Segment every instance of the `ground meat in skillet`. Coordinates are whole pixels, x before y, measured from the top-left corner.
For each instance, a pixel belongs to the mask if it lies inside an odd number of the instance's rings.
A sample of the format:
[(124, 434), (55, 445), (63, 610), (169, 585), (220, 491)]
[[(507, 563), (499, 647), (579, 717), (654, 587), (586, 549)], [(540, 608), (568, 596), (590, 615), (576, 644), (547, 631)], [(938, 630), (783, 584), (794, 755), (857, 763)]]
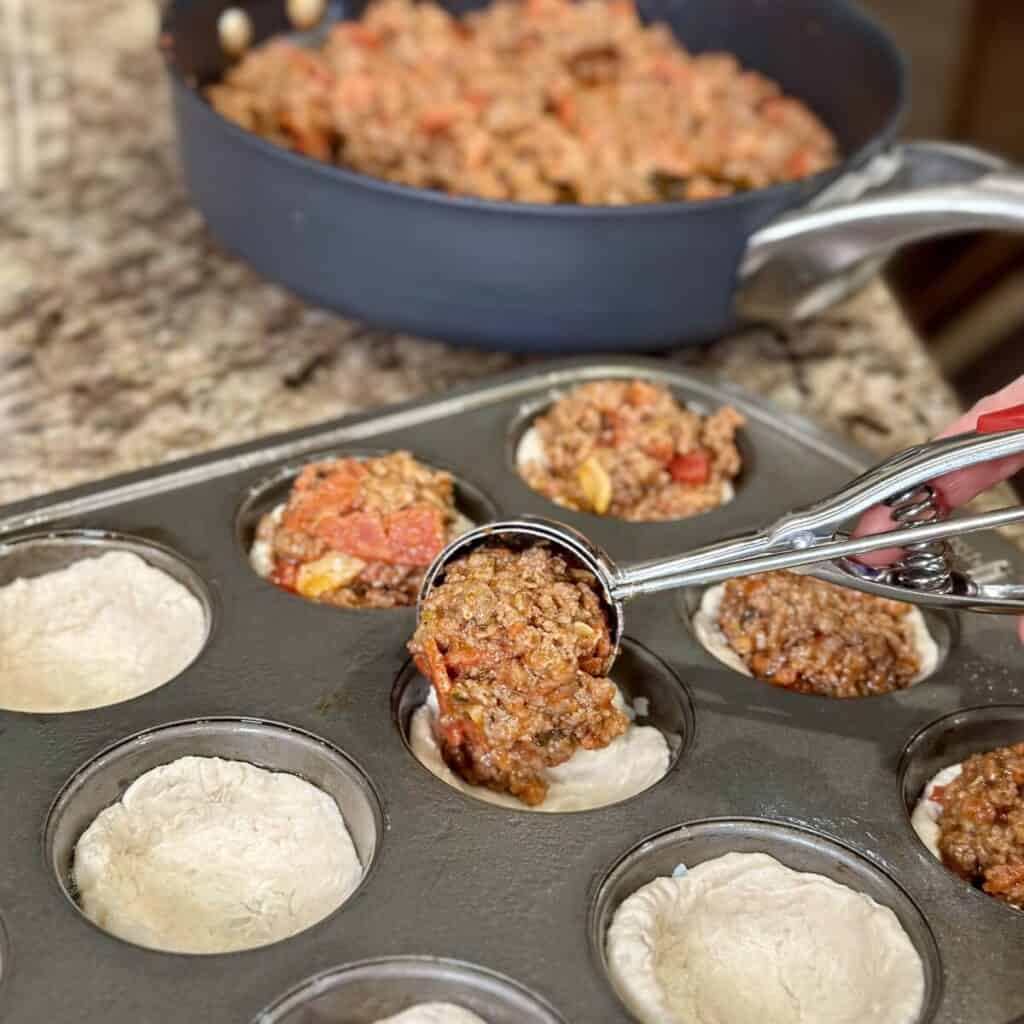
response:
[(273, 561), (271, 581), (317, 602), (346, 607), (385, 608), (414, 604), (424, 569), (465, 523), (455, 508), (451, 475), (420, 465), (408, 452), (399, 452), (367, 459), (344, 458), (314, 463), (302, 469), (281, 512), (264, 515), (257, 530), (257, 540), (269, 544)]
[(941, 804), (939, 849), (944, 863), (959, 875), (998, 899), (1024, 910), (1024, 742), (969, 757), (963, 764), (961, 774), (947, 785), (933, 789), (932, 799)]
[(530, 460), (520, 470), (528, 485), (564, 506), (634, 521), (675, 519), (700, 514), (721, 505), (725, 488), (739, 473), (742, 461), (735, 443), (736, 432), (745, 420), (733, 407), (723, 407), (706, 417), (680, 405), (665, 387), (642, 381), (607, 380), (585, 384), (567, 393), (533, 423), (544, 449), (544, 461)]
[(631, 0), (504, 0), (456, 19), (432, 2), (376, 0), (359, 19), (334, 25), (320, 49), (304, 49), (279, 38), (256, 48), (206, 92), (213, 107), (239, 125), (291, 150), (405, 185), (500, 200), (615, 205), (712, 198), (804, 178), (837, 162), (836, 139), (803, 102), (783, 95), (778, 85), (725, 53), (688, 54), (664, 24), (643, 25)]
[(479, 549), (449, 566), (444, 580), (424, 602), (418, 627), (409, 645), (418, 667), (431, 682), (438, 698), (441, 749), (447, 764), (467, 782), (510, 793), (528, 805), (540, 804), (548, 793), (543, 769), (566, 762), (578, 748), (600, 749), (627, 730), (628, 718), (614, 706), (616, 687), (605, 675), (612, 649), (608, 623), (591, 577), (569, 566), (563, 558), (538, 545), (517, 553), (496, 545)]
[(912, 606), (849, 590), (810, 577), (782, 571), (730, 580), (726, 583), (716, 625), (756, 678), (800, 692), (843, 698), (887, 693), (911, 685), (922, 666), (908, 617)]

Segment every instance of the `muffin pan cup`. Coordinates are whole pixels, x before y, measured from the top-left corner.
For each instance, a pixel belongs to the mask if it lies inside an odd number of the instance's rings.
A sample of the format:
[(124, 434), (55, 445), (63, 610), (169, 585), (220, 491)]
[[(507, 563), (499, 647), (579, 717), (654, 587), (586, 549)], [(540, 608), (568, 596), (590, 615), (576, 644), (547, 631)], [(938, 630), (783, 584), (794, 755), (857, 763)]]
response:
[(321, 1024), (325, 1021), (342, 1021), (346, 1024), (371, 1024), (423, 1002), (451, 1003), (487, 1018), (489, 1024), (565, 1024), (562, 1017), (526, 989), (496, 973), (453, 960), (439, 958), (400, 956), (395, 958), (357, 962), (313, 977), (279, 1000), (258, 1017), (254, 1024)]
[[(207, 645), (189, 669), (163, 687), (113, 707), (59, 715), (0, 712), (0, 929), (7, 937), (0, 988), (0, 1018), (12, 1024), (218, 1021), (251, 1024), (307, 980), (360, 963), (412, 956), (431, 978), (446, 977), (440, 959), (508, 977), (570, 1022), (625, 1024), (629, 1019), (607, 980), (591, 929), (603, 880), (628, 851), (649, 836), (705, 819), (755, 820), (813, 830), (824, 858), (833, 839), (892, 881), (935, 938), (940, 969), (927, 1019), (942, 1024), (1007, 1024), (1023, 1012), (1024, 915), (972, 891), (931, 857), (910, 828), (900, 769), (901, 753), (918, 730), (945, 715), (968, 706), (1024, 705), (1023, 658), (1009, 619), (967, 615), (952, 623), (947, 654), (935, 675), (909, 690), (878, 698), (840, 701), (789, 693), (726, 669), (700, 646), (680, 610), (688, 605), (681, 595), (661, 594), (631, 603), (626, 634), (666, 663), (686, 686), (694, 721), (681, 755), (661, 782), (620, 805), (569, 814), (538, 814), (495, 807), (460, 794), (419, 766), (405, 745), (393, 700), (415, 618), (413, 610), (351, 612), (302, 601), (267, 584), (251, 569), (239, 541), (240, 515), (259, 484), (319, 453), (406, 448), (423, 461), (448, 468), (503, 515), (530, 513), (553, 516), (581, 529), (621, 561), (658, 557), (746, 529), (839, 486), (873, 460), (807, 423), (738, 390), (660, 360), (602, 359), (551, 363), (484, 381), (428, 401), (394, 407), (0, 509), (0, 561), (20, 536), (75, 529), (115, 531), (165, 546), (199, 575), (214, 613)], [(68, 900), (45, 835), (50, 808), (79, 769), (116, 744), (175, 722), (259, 718), (326, 740), (362, 769), (381, 807), (373, 868), (347, 903), (323, 921), (291, 939), (242, 953), (188, 957), (134, 947), (97, 930)], [(637, 525), (557, 508), (518, 479), (509, 459), (526, 410), (538, 409), (575, 383), (607, 377), (654, 378), (705, 409), (730, 401), (748, 416), (742, 443), (748, 461), (731, 504), (691, 520)], [(988, 535), (971, 539), (968, 553), (975, 563), (1005, 562), (1019, 574), (1024, 560), (1013, 546)], [(108, 780), (112, 800), (139, 772), (124, 764)], [(207, 742), (200, 753), (239, 754)]]

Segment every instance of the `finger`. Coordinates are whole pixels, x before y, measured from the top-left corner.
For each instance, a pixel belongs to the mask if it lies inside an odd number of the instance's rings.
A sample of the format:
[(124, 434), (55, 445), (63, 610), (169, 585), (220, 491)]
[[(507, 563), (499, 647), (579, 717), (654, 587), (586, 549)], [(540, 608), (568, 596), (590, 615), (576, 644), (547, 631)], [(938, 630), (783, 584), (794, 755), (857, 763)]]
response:
[(974, 429), (978, 418), (982, 413), (995, 411), (1024, 401), (1024, 375), (1022, 375), (998, 391), (984, 397), (977, 402), (962, 416), (936, 435), (940, 438), (966, 432)]
[[(890, 531), (897, 527), (888, 506), (876, 506), (863, 515), (853, 532), (853, 537), (862, 537)], [(878, 566), (887, 565), (899, 560), (902, 554), (902, 549), (896, 548), (886, 548), (856, 556), (858, 560), (868, 565)]]
[[(1024, 468), (1024, 454), (974, 465), (939, 478), (934, 482), (937, 489), (950, 507), (959, 507), (996, 484), (1004, 481)], [(999, 391), (980, 400), (962, 417), (939, 434), (939, 438), (974, 430), (980, 415), (1016, 404), (1024, 397), (1024, 375)]]
[(933, 480), (933, 485), (947, 506), (953, 508), (962, 506), (981, 493), (1008, 479), (1024, 468), (1024, 454), (974, 465)]
[[(1024, 468), (1024, 454), (973, 466), (946, 475), (933, 482), (939, 497), (947, 507), (959, 507), (994, 485), (1007, 479)], [(1000, 390), (983, 398), (962, 416), (938, 434), (940, 438), (967, 432), (976, 428), (978, 417), (984, 413), (1009, 407), (1024, 401), (1024, 374)], [(853, 536), (859, 537), (892, 530), (897, 524), (886, 506), (878, 506), (866, 512), (853, 531)], [(898, 560), (902, 554), (901, 549), (891, 548), (863, 554), (859, 559), (868, 565), (886, 565)]]

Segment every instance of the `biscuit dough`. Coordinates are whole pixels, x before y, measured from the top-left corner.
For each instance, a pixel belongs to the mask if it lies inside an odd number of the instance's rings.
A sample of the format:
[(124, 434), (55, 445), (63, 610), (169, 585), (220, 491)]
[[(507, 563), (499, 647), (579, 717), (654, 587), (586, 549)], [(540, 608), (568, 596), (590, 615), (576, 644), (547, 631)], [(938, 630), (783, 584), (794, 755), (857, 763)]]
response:
[(0, 588), (0, 708), (14, 711), (44, 713), (76, 711), (116, 704), (152, 690), (173, 679), (190, 664), (204, 645), (208, 626), (203, 606), (186, 586), (128, 551), (109, 551), (96, 558), (88, 557), (59, 570), (28, 579), (18, 579)]
[(169, 952), (216, 953), (257, 947), (294, 935), (326, 917), (345, 901), (361, 879), (362, 867), (339, 809), (331, 796), (299, 777), (220, 758), (187, 756), (144, 773), (128, 788), (119, 802), (103, 810), (81, 836), (74, 851), (73, 874), (83, 912), (103, 929), (129, 942)]
[(487, 1024), (479, 1016), (461, 1007), (448, 1003), (433, 1002), (415, 1005), (395, 1015), (379, 1020), (374, 1024)]
[[(531, 808), (512, 796), (468, 783), (452, 771), (443, 759), (435, 732), (438, 713), (436, 696), (431, 688), (427, 701), (414, 711), (410, 725), (410, 745), (416, 758), (436, 776), (460, 791), (483, 801), (514, 809), (541, 812), (564, 812), (596, 808), (621, 801), (642, 792), (665, 775), (670, 763), (669, 747), (663, 734), (655, 727), (632, 723), (626, 732), (603, 748), (593, 750), (579, 749), (567, 762), (546, 770), (550, 788), (544, 802)], [(617, 699), (618, 706), (624, 706), (620, 693)]]
[(939, 822), (942, 811), (942, 804), (931, 798), (935, 788), (950, 785), (962, 772), (962, 762), (945, 767), (929, 781), (915, 807), (911, 819), (912, 827), (931, 854), (937, 859), (942, 860), (939, 844), (941, 832)]
[(764, 853), (730, 853), (696, 865), (678, 876), (657, 878), (628, 897), (616, 911), (607, 935), (607, 960), (612, 980), (624, 1002), (642, 1024), (866, 1024), (912, 1024), (917, 1021), (924, 997), (924, 973), (921, 958), (893, 912), (865, 895), (819, 875), (794, 871)]

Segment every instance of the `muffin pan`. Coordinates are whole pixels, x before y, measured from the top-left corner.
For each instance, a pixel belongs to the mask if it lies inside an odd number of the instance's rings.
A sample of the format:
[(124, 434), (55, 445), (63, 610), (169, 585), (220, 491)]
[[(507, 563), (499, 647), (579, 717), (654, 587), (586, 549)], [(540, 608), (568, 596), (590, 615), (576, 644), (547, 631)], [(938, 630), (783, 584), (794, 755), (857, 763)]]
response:
[[(921, 952), (929, 977), (921, 1024), (1007, 1024), (1023, 1012), (1024, 915), (967, 887), (929, 855), (910, 828), (908, 811), (932, 765), (1020, 734), (1024, 658), (1008, 619), (968, 615), (939, 623), (945, 659), (934, 674), (909, 690), (869, 699), (839, 701), (782, 691), (729, 670), (697, 644), (686, 618), (698, 595), (657, 595), (631, 605), (623, 691), (649, 700), (648, 719), (673, 739), (673, 762), (664, 780), (612, 807), (565, 814), (505, 810), (462, 795), (416, 763), (403, 733), (423, 687), (405, 653), (415, 610), (347, 611), (302, 601), (265, 583), (249, 566), (245, 550), (255, 516), (286, 493), (289, 476), (316, 455), (402, 448), (457, 475), (462, 509), (471, 515), (550, 514), (586, 532), (618, 561), (653, 558), (751, 527), (841, 485), (872, 459), (801, 420), (733, 388), (659, 360), (603, 359), (552, 363), (491, 379), (428, 401), (390, 408), (0, 509), (0, 580), (45, 571), (113, 545), (135, 544), (202, 597), (211, 626), (205, 647), (189, 668), (161, 688), (112, 707), (57, 715), (0, 712), (0, 763), (5, 801), (0, 841), (0, 1018), (13, 1024), (213, 1021), (243, 1024), (366, 1023), (429, 998), (461, 1002), (493, 1022), (625, 1024), (629, 1019), (604, 973), (603, 930), (619, 901), (657, 873), (732, 850), (763, 850), (794, 866), (829, 875), (893, 907)], [(242, 953), (186, 957), (135, 947), (97, 929), (74, 907), (69, 862), (79, 833), (143, 771), (187, 753), (226, 756), (295, 772), (336, 797), (366, 868), (360, 888), (331, 916), (290, 939)], [(730, 401), (748, 416), (741, 443), (747, 462), (733, 502), (692, 520), (635, 524), (559, 509), (521, 482), (511, 464), (515, 442), (530, 414), (584, 379), (637, 376), (664, 382), (682, 399), (706, 408)], [(968, 556), (977, 565), (1021, 574), (1024, 560), (1014, 547), (988, 535), (971, 538)]]

